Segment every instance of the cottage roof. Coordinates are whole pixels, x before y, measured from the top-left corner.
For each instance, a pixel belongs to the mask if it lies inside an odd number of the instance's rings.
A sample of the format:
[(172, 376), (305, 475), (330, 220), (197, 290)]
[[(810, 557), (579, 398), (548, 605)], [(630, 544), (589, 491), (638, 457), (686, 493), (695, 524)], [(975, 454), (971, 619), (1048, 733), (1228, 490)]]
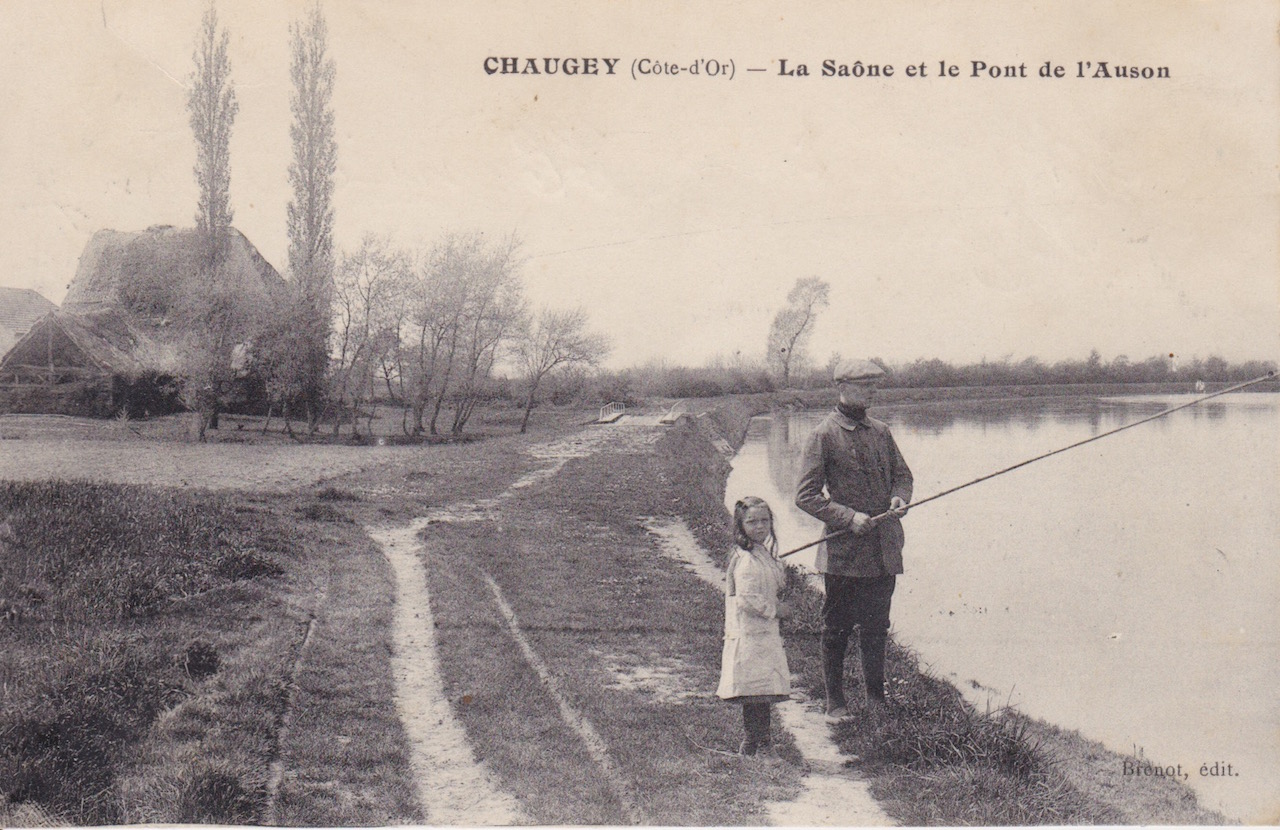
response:
[(173, 346), (159, 341), (134, 322), (128, 313), (117, 308), (78, 313), (55, 310), (39, 320), (0, 361), (0, 374), (27, 366), (40, 367), (51, 361), (56, 367), (78, 367), (109, 375), (135, 376), (144, 371), (172, 372), (176, 367), (176, 352)]
[(24, 333), (38, 319), (56, 308), (56, 305), (32, 289), (0, 287), (0, 328)]
[[(63, 310), (81, 312), (118, 307), (158, 322), (165, 320), (176, 303), (198, 287), (195, 281), (200, 275), (201, 243), (196, 230), (154, 225), (141, 232), (97, 231), (86, 244), (63, 305)], [(224, 286), (249, 299), (268, 301), (284, 287), (284, 280), (241, 232), (231, 228), (220, 278)]]

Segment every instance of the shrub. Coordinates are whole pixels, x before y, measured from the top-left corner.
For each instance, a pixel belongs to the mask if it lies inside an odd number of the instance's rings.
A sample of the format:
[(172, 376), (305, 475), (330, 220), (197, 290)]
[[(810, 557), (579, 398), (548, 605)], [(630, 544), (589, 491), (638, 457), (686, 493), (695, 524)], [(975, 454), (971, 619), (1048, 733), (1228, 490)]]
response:
[(297, 512), (306, 519), (314, 521), (351, 522), (351, 519), (328, 503), (321, 502), (310, 504), (297, 508)]
[(1029, 740), (1024, 721), (1013, 709), (1005, 707), (978, 713), (955, 687), (920, 667), (915, 654), (891, 642), (886, 674), (891, 691), (887, 715), (858, 722), (843, 722), (836, 731), (840, 739), (856, 744), (860, 756), (874, 762), (902, 765), (915, 771), (954, 766), (981, 766), (1025, 780), (1044, 772), (1047, 762), (1037, 742)]
[(235, 547), (222, 552), (217, 559), (214, 571), (222, 579), (233, 581), (252, 579), (263, 576), (278, 576), (284, 572), (282, 566), (253, 547)]
[(139, 418), (171, 414), (185, 410), (180, 395), (180, 386), (177, 379), (169, 375), (149, 370), (134, 378), (115, 377), (112, 382), (112, 397), (120, 413), (131, 418)]

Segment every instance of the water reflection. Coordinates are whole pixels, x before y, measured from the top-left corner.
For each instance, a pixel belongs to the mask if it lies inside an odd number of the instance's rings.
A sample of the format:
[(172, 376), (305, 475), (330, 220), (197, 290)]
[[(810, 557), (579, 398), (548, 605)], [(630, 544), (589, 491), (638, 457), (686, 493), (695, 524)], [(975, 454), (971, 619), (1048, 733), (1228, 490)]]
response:
[(780, 492), (792, 491), (799, 475), (800, 456), (803, 448), (802, 443), (812, 429), (811, 425), (804, 429), (793, 429), (792, 418), (779, 417), (766, 420), (769, 472), (775, 488)]
[[(1250, 771), (1246, 778), (1191, 780), (1206, 804), (1245, 820), (1274, 817), (1274, 794), (1280, 792), (1280, 647), (1274, 628), (1280, 605), (1280, 395), (1240, 393), (1206, 402), (1049, 458), (920, 507), (906, 518), (906, 574), (895, 597), (895, 628), (929, 663), (967, 689), (973, 680), (1031, 713), (1126, 751), (1143, 745), (1148, 756), (1198, 769), (1202, 762), (1228, 758)], [(916, 478), (916, 499), (1160, 412), (1188, 398), (1153, 398), (1021, 400), (880, 408), (872, 413), (889, 423)], [(783, 549), (816, 539), (822, 527), (792, 505), (802, 444), (824, 412), (797, 412), (756, 420), (735, 462), (727, 493), (730, 501), (750, 491), (774, 503)], [(812, 562), (811, 550), (793, 558)]]

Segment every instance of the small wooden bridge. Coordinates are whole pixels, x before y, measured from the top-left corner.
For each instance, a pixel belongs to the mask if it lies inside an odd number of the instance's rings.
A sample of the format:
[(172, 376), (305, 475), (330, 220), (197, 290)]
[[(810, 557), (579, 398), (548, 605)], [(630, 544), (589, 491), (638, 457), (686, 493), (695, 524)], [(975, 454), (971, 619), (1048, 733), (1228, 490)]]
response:
[(619, 402), (612, 402), (600, 408), (599, 417), (596, 423), (603, 424), (609, 424), (617, 422), (625, 412), (625, 405)]

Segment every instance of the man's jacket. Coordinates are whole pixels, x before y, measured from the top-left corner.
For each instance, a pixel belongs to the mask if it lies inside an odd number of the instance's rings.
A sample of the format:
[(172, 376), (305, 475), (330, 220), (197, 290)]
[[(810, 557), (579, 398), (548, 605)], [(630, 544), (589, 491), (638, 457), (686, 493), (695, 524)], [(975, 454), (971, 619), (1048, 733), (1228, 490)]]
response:
[[(837, 410), (822, 421), (808, 439), (802, 453), (796, 501), (797, 506), (826, 524), (826, 535), (851, 527), (854, 511), (874, 516), (888, 511), (891, 497), (897, 496), (909, 504), (912, 495), (913, 477), (886, 424), (870, 417), (855, 421)], [(849, 576), (870, 577), (903, 574), (903, 527), (898, 519), (887, 517), (863, 536), (847, 533), (820, 546), (817, 561), (818, 571)]]

